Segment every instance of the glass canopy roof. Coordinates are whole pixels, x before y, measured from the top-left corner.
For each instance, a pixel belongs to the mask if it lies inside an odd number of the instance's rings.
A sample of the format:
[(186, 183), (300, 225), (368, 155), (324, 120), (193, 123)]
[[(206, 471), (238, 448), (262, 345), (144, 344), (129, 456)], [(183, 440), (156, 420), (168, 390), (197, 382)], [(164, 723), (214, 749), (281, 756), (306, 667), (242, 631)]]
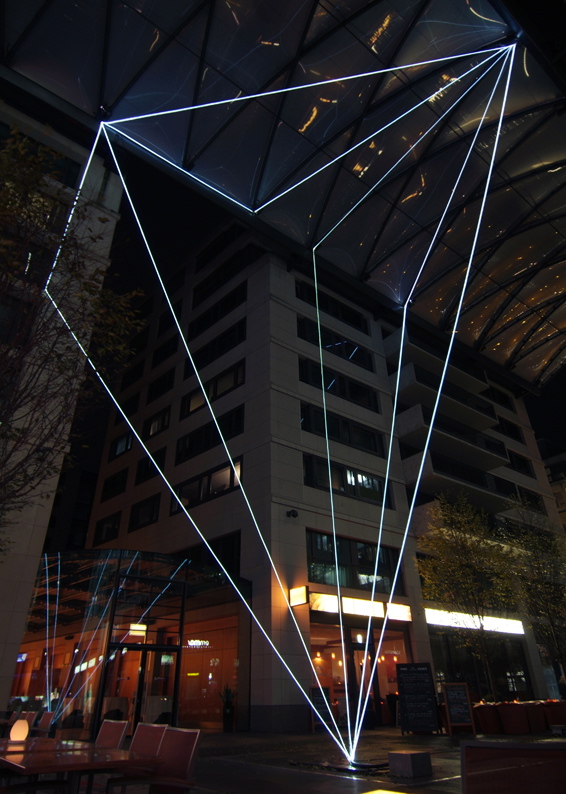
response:
[(51, 94), (62, 107), (72, 106), (94, 120), (104, 121), (133, 141), (187, 171), (191, 178), (236, 202), (263, 221), (401, 306), (410, 301), (412, 312), (443, 330), (457, 329), (459, 339), (519, 377), (541, 386), (566, 362), (566, 181), (566, 128), (565, 97), (504, 5), (476, 0), (187, 0), (5, 0), (3, 66)]

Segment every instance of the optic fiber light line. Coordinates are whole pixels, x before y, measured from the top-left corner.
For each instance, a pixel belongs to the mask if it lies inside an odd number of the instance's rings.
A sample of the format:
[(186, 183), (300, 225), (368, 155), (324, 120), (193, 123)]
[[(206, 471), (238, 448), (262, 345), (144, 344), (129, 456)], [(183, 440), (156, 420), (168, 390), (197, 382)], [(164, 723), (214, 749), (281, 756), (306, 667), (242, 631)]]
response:
[(461, 59), (498, 51), (502, 48), (500, 46), (465, 53), (458, 55), (448, 56), (376, 70), (324, 80), (298, 86), (294, 86), (252, 94), (242, 95), (232, 98), (178, 108), (122, 118), (103, 123), (113, 125), (177, 114), (189, 111), (263, 98), (296, 91), (315, 88), (334, 83), (340, 83), (360, 78), (370, 77), (408, 69), (450, 61), (452, 62)]
[[(350, 753), (354, 750), (352, 742), (351, 721), (348, 682), (348, 670), (345, 642), (338, 555), (338, 547), (336, 529), (335, 509), (332, 482), (332, 470), (330, 454), (330, 446), (328, 430), (326, 393), (324, 386), (324, 367), (318, 283), (318, 279), (315, 249), (312, 253), (313, 261), (313, 275), (315, 295), (315, 302), (317, 325), (318, 345), (323, 411), (324, 432), (326, 449), (332, 533), (333, 539), (335, 571), (336, 577), (338, 609), (342, 655), (344, 662), (343, 669), (344, 683), (346, 694), (346, 715)], [(319, 677), (315, 669), (315, 680), (319, 682)]]
[[(491, 61), (482, 74), (459, 96), (454, 99), (453, 104), (439, 116), (419, 139), (409, 147), (405, 153), (384, 173), (376, 183), (369, 188), (366, 192), (324, 235), (314, 246), (315, 249), (319, 247), (369, 196), (421, 142), (439, 123), (447, 115), (484, 79), (500, 60), (504, 60), (510, 47), (501, 49), (493, 59), (488, 59), (470, 69), (458, 78), (457, 82), (467, 76), (480, 67)], [(385, 126), (390, 126), (412, 111), (408, 111)], [(367, 138), (371, 138), (383, 131), (380, 130)], [(419, 106), (413, 106), (412, 110)]]
[[(120, 413), (144, 451), (159, 473), (165, 485), (197, 533), (248, 611), (251, 618), (290, 676), (307, 702), (325, 727), (331, 737), (346, 757), (350, 759), (348, 750), (340, 734), (339, 729), (325, 694), (321, 686), (321, 691), (328, 706), (328, 712), (337, 733), (333, 732), (309, 697), (306, 691), (277, 648), (268, 633), (239, 589), (235, 581), (227, 570), (190, 514), (173, 487), (163, 473), (131, 422), (118, 403), (104, 379), (95, 366), (84, 347), (70, 326), (53, 297), (45, 290), (45, 294), (51, 302), (56, 312), (66, 327), (88, 364), (106, 392)], [(299, 634), (304, 646), (304, 638)]]
[(48, 288), (55, 269), (58, 263), (63, 246), (73, 220), (74, 214), (78, 206), (88, 171), (91, 165), (98, 142), (100, 138), (101, 130), (99, 125), (95, 138), (85, 165), (81, 179), (73, 201), (61, 236), (61, 240), (56, 251), (44, 289)]
[[(236, 479), (258, 536), (269, 560), (271, 568), (274, 574), (300, 641), (313, 673), (316, 675), (316, 670), (297, 620), (288, 599), (287, 591), (282, 582), (266, 543), (244, 488), (240, 480), (231, 454), (212, 407), (206, 390), (195, 365), (188, 345), (162, 279), (154, 256), (144, 231), (115, 153), (105, 129), (103, 129), (117, 170), (122, 181), (125, 192), (157, 278), (170, 311), (187, 356), (195, 373), (199, 386), (209, 410)], [(318, 683), (322, 695), (326, 699), (322, 684)], [(318, 682), (318, 676), (314, 679)], [(330, 704), (328, 704), (330, 713)]]
[[(66, 711), (75, 700), (77, 693), (65, 704), (64, 702), (67, 698), (74, 681), (76, 674), (73, 667), (69, 667), (65, 682), (61, 689), (59, 703), (54, 716), (54, 722)], [(111, 552), (109, 552), (103, 565), (85, 615), (78, 644), (80, 645), (86, 632), (86, 628), (89, 620), (94, 603), (97, 597), (103, 575), (107, 565), (111, 557)], [(83, 654), (83, 660), (88, 652), (99, 628), (109, 607), (110, 602), (107, 602), (100, 616), (97, 624), (92, 631), (90, 642)], [(73, 671), (71, 676), (71, 670)]]
[(49, 707), (50, 701), (49, 688), (50, 684), (49, 679), (49, 578), (48, 569), (47, 554), (44, 554), (44, 565), (46, 585), (46, 664), (45, 675), (46, 699)]
[[(418, 490), (424, 469), (426, 455), (432, 434), (435, 419), (448, 369), (450, 357), (456, 336), (459, 320), (462, 312), (469, 276), (474, 258), (495, 162), (498, 143), (500, 139), (503, 119), (507, 102), (515, 52), (515, 47), (512, 47), (506, 59), (508, 65), (506, 81), (503, 98), (492, 155), (488, 169), (477, 222), (473, 238), (467, 267), (465, 273), (457, 309), (454, 318), (453, 328), (450, 335), (447, 353), (428, 430), (425, 444), (408, 513), (405, 530), (397, 564), (391, 587), (391, 593), (386, 612), (378, 645), (377, 660), (382, 644), (385, 630), (389, 617), (389, 605), (392, 603), (410, 525), (416, 502)], [(490, 96), (490, 104), (495, 91), (499, 84), (499, 79)], [(372, 676), (374, 675), (377, 661), (373, 662)], [(487, 113), (487, 106), (482, 121)]]
[[(451, 87), (456, 85), (464, 78), (476, 70), (480, 68), (494, 59), (496, 60), (501, 57), (501, 52), (496, 52), (471, 68), (459, 77), (443, 86), (401, 114), (378, 129), (372, 132), (363, 139), (347, 149), (299, 181), (267, 201), (256, 209), (255, 212), (259, 213), (268, 206), (303, 184), (316, 176), (339, 161), (344, 159), (353, 152), (363, 146), (369, 141), (381, 134), (399, 121), (409, 115), (414, 111), (443, 94), (448, 93)], [(502, 47), (502, 52), (506, 49)]]
[(209, 190), (219, 195), (224, 199), (229, 201), (253, 215), (254, 210), (228, 194), (224, 192), (192, 173), (188, 171), (171, 160), (142, 143), (127, 133), (115, 127), (113, 122), (100, 122), (103, 129), (108, 140), (107, 129), (111, 130), (119, 137), (130, 141), (137, 147), (149, 153), (152, 157), (161, 161), (192, 180), (200, 184)]
[[(60, 589), (61, 567), (61, 556), (60, 552), (57, 552), (57, 569), (58, 567), (57, 579), (55, 609), (53, 631), (53, 637), (51, 663), (51, 673), (49, 679), (49, 689), (47, 695), (47, 710), (51, 710), (51, 694), (53, 690), (53, 676), (55, 660), (56, 642), (59, 605)], [(49, 652), (48, 642), (46, 641), (47, 652)]]
[[(414, 279), (412, 287), (405, 301), (403, 309), (403, 316), (393, 405), (392, 418), (387, 460), (383, 503), (381, 512), (371, 600), (373, 602), (375, 595), (375, 588), (378, 564), (384, 521), (385, 508), (393, 446), (401, 372), (408, 312), (416, 286), (434, 248), (444, 221), (452, 202), (483, 126), (485, 119), (503, 75), (508, 55), (507, 54), (501, 66), (500, 72), (489, 97), (485, 105), (482, 117), (477, 127), (465, 158), (439, 221), (422, 262)], [(359, 701), (358, 721), (356, 731), (359, 736), (358, 726), (361, 726), (361, 720), (369, 698), (369, 689), (366, 695), (363, 710)], [(364, 662), (368, 654), (369, 644), (369, 635), (372, 621), (370, 616), (368, 624)], [(381, 648), (384, 629), (382, 628), (378, 648)], [(402, 554), (399, 554), (398, 568), (400, 568)], [(376, 660), (373, 667), (372, 678), (375, 672)], [(405, 532), (409, 531), (407, 523)], [(376, 659), (380, 656), (377, 652)]]

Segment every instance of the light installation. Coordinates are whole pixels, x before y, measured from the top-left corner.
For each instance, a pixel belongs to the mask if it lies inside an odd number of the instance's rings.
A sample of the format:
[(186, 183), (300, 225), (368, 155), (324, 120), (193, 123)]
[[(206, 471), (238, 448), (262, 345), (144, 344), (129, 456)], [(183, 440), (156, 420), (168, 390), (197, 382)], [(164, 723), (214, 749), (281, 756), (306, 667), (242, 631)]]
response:
[[(313, 277), (316, 297), (319, 361), (321, 370), (321, 401), (323, 410), (329, 492), (329, 512), (334, 542), (337, 594), (334, 602), (338, 611), (343, 658), (346, 658), (343, 613), (344, 611), (338, 572), (336, 518), (332, 485), (329, 435), (324, 381), (324, 352), (322, 343), (320, 311), (318, 303), (317, 250), (376, 189), (391, 171), (399, 165), (422, 139), (427, 137), (447, 114), (480, 82), (495, 74), (474, 134), (471, 137), (465, 161), (456, 175), (445, 208), (437, 224), (433, 237), (406, 298), (402, 301), (401, 345), (399, 347), (397, 378), (393, 395), (392, 427), (390, 429), (385, 478), (376, 544), (375, 566), (370, 602), (375, 602), (379, 554), (385, 521), (386, 497), (389, 488), (395, 422), (408, 311), (421, 274), (426, 267), (479, 135), (497, 94), (501, 94), (498, 121), (482, 195), (480, 210), (473, 231), (467, 265), (460, 283), (458, 306), (455, 313), (449, 343), (412, 498), (376, 652), (368, 677), (365, 669), (369, 662), (369, 642), (373, 619), (380, 609), (367, 609), (364, 614), (369, 615), (359, 688), (348, 679), (347, 665), (343, 667), (345, 690), (347, 738), (343, 737), (318, 678), (313, 661), (289, 600), (287, 588), (283, 585), (242, 482), (167, 292), (158, 264), (142, 224), (135, 203), (121, 167), (115, 143), (127, 139), (136, 147), (143, 148), (189, 179), (202, 182), (218, 193), (223, 192), (182, 168), (180, 165), (152, 149), (131, 133), (130, 124), (143, 119), (166, 121), (168, 117), (180, 113), (194, 113), (206, 107), (233, 104), (276, 94), (288, 93), (334, 82), (342, 82), (437, 62), (435, 61), (413, 63), (363, 74), (349, 75), (334, 80), (280, 89), (260, 94), (240, 96), (226, 100), (101, 123), (94, 143), (67, 223), (69, 229), (89, 168), (98, 145), (106, 141), (164, 298), (213, 420), (256, 531), (276, 578), (289, 614), (327, 708), (324, 717), (313, 703), (307, 691), (241, 593), (233, 579), (207, 541), (206, 530), (201, 530), (154, 458), (71, 327), (50, 290), (50, 276), (44, 292), (148, 458), (158, 471), (167, 488), (250, 613), (249, 615), (349, 763), (354, 760), (387, 623), (394, 607), (395, 590), (425, 460), (456, 334), (484, 212), (505, 111), (516, 45), (465, 54), (457, 57), (481, 56), (480, 61), (397, 117), (375, 129), (360, 142), (256, 208), (248, 207), (227, 193), (222, 196), (255, 216), (314, 177), (324, 169), (345, 158), (370, 140), (387, 131), (394, 136), (395, 123), (419, 107), (442, 96), (445, 102), (453, 88), (468, 76), (473, 76), (472, 85), (453, 99), (447, 108), (416, 140), (407, 143), (407, 148), (394, 165), (381, 175), (367, 191), (312, 247)], [(142, 625), (149, 608), (145, 610), (135, 620)], [(91, 676), (103, 661), (102, 656), (92, 667)], [(171, 582), (155, 597), (154, 604), (167, 590)], [(49, 651), (49, 618), (47, 622), (47, 647)], [(52, 268), (52, 274), (57, 266), (57, 255)], [(91, 645), (83, 653), (83, 663)], [(72, 682), (66, 684), (67, 693)]]

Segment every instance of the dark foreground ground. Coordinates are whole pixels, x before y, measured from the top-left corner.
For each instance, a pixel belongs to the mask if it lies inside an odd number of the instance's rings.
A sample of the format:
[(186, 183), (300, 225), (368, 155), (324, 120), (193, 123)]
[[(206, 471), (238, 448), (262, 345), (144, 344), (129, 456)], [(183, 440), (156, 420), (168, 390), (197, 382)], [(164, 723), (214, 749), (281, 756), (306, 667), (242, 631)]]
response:
[[(320, 733), (309, 735), (205, 734), (202, 739), (193, 794), (337, 794), (462, 794), (462, 784), (460, 773), (460, 741), (474, 739), (474, 736), (461, 734), (451, 737), (445, 735), (403, 736), (398, 728), (381, 728), (363, 733), (358, 750), (357, 762), (387, 763), (389, 750), (426, 750), (430, 752), (433, 772), (431, 777), (409, 780), (392, 777), (387, 769), (377, 769), (369, 774), (336, 771), (332, 765), (346, 764), (336, 745), (327, 735)], [(481, 737), (496, 741), (552, 741), (549, 733), (541, 736)]]

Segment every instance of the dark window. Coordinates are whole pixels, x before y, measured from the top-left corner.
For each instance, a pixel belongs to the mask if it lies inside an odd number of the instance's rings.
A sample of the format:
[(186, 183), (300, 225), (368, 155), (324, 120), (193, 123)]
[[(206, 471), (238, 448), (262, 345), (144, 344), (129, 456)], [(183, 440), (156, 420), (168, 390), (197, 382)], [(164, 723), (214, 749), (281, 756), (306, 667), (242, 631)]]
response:
[[(366, 334), (369, 334), (367, 319), (358, 311), (352, 308), (323, 291), (318, 290), (318, 306), (320, 310), (343, 322), (356, 328)], [(301, 300), (313, 306), (317, 307), (316, 292), (314, 286), (305, 282), (296, 280), (296, 296)]]
[[(241, 469), (242, 461), (239, 459), (234, 461), (235, 474), (233, 467), (227, 464), (208, 471), (182, 483), (175, 487), (175, 492), (184, 506), (189, 509), (197, 505), (228, 493), (238, 488), (241, 475)], [(172, 496), (170, 512), (174, 514), (181, 511), (178, 500)]]
[(129, 419), (137, 412), (139, 405), (140, 394), (141, 393), (137, 392), (128, 399), (123, 402), (121, 408), (122, 406), (122, 412), (118, 411), (116, 413), (115, 424), (119, 424), (123, 419), (123, 412)]
[[(370, 427), (356, 423), (333, 413), (327, 412), (327, 425), (329, 438), (342, 443), (383, 457), (384, 453), (383, 435)], [(322, 409), (302, 402), (301, 407), (301, 426), (303, 430), (325, 437), (324, 414)]]
[[(171, 328), (175, 326), (173, 315), (169, 307), (167, 310), (160, 315), (158, 323), (158, 336), (159, 336)], [(178, 300), (173, 306), (173, 311), (180, 322), (182, 310), (182, 300)]]
[(504, 391), (492, 385), (483, 395), (499, 405), (516, 413), (514, 401), (510, 395)]
[(493, 429), (502, 434), (514, 440), (524, 443), (524, 438), (522, 430), (518, 425), (498, 415), (498, 424)]
[(168, 296), (172, 296), (176, 292), (184, 285), (185, 279), (185, 270), (183, 267), (170, 277), (165, 284), (165, 290)]
[(94, 533), (93, 544), (97, 545), (111, 541), (118, 537), (121, 517), (121, 513), (120, 511), (101, 519), (97, 522)]
[[(203, 346), (193, 354), (193, 361), (198, 371), (240, 344), (246, 339), (246, 319), (244, 318), (235, 324)], [(185, 364), (184, 378), (186, 379), (193, 374), (193, 367), (188, 359)]]
[(533, 466), (531, 460), (524, 456), (517, 453), (512, 450), (506, 450), (509, 458), (509, 463), (507, 467), (526, 476), (533, 478), (535, 477)]
[(144, 422), (142, 432), (142, 437), (146, 439), (150, 438), (169, 428), (170, 412), (170, 406), (167, 407), (150, 417)]
[(217, 573), (222, 570), (218, 564), (217, 559), (221, 562), (225, 570), (232, 576), (239, 576), (240, 570), (240, 531), (209, 540), (209, 549), (203, 542), (184, 551), (190, 570), (206, 574)]
[(126, 487), (128, 472), (128, 468), (124, 468), (105, 479), (102, 488), (100, 501), (103, 502), (125, 491)]
[[(377, 544), (341, 537), (336, 538), (336, 555), (333, 535), (307, 530), (307, 561), (309, 582), (337, 586), (336, 569), (336, 556), (338, 562), (338, 573), (341, 586), (370, 591), (375, 587), (375, 593), (390, 594), (395, 573), (399, 559), (398, 549), (380, 546), (376, 569)], [(398, 576), (395, 593), (402, 596), (405, 594), (401, 576)]]
[(219, 234), (216, 238), (197, 254), (195, 266), (196, 273), (202, 270), (207, 265), (226, 248), (237, 239), (238, 239), (246, 229), (240, 225), (235, 223)]
[(178, 345), (178, 333), (168, 339), (155, 349), (152, 356), (152, 362), (151, 364), (152, 368), (157, 366), (172, 356), (177, 351)]
[[(321, 340), (322, 348), (327, 351), (351, 362), (356, 365), (368, 370), (373, 371), (373, 365), (371, 353), (366, 349), (356, 343), (349, 340), (338, 333), (325, 327), (321, 326)], [(317, 346), (319, 345), (319, 340), (317, 323), (307, 318), (297, 317), (297, 333), (299, 337)]]
[(540, 494), (530, 490), (521, 486), (517, 486), (517, 490), (518, 496), (522, 504), (527, 508), (536, 512), (539, 512), (546, 515), (547, 513), (543, 498)]
[(131, 449), (133, 441), (133, 435), (131, 431), (129, 431), (115, 438), (111, 443), (109, 453), (109, 461), (125, 453)]
[(148, 387), (146, 404), (148, 404), (161, 396), (165, 394), (173, 388), (175, 376), (175, 369), (173, 368), (151, 382)]
[[(342, 465), (331, 463), (330, 470), (333, 491), (354, 498), (373, 502), (382, 505), (385, 486), (385, 480), (381, 477)], [(312, 487), (329, 490), (329, 475), (328, 464), (326, 460), (309, 455), (304, 455), (304, 484)], [(391, 508), (391, 497), (389, 489), (385, 507)]]
[(124, 373), (122, 377), (121, 390), (125, 390), (142, 377), (144, 368), (144, 361), (141, 361), (129, 367)]
[(134, 354), (140, 353), (147, 345), (149, 337), (149, 326), (145, 326), (132, 340), (130, 344), (130, 347)]
[(135, 504), (131, 508), (128, 532), (131, 532), (154, 523), (158, 521), (159, 513), (160, 499), (161, 495), (158, 493)]
[(225, 296), (196, 318), (189, 323), (187, 337), (187, 342), (192, 340), (229, 314), (233, 310), (245, 302), (247, 298), (247, 283), (245, 280)]
[[(245, 382), (245, 362), (242, 360), (213, 378), (203, 385), (208, 397), (211, 402), (240, 386)], [(181, 400), (180, 415), (181, 420), (205, 405), (205, 401), (202, 389), (198, 388), (185, 395)]]
[[(346, 400), (376, 412), (380, 412), (379, 399), (379, 394), (373, 389), (366, 385), (334, 371), (324, 366), (324, 377), (325, 391)], [(304, 358), (299, 358), (299, 379), (303, 382), (321, 389), (322, 385), (320, 363)]]
[[(175, 466), (221, 444), (221, 440), (215, 423), (210, 421), (177, 440)], [(244, 405), (241, 405), (217, 418), (219, 428), (226, 441), (242, 433), (244, 429)]]
[(237, 251), (223, 263), (213, 271), (210, 275), (206, 277), (194, 288), (192, 306), (194, 309), (217, 290), (241, 273), (242, 269), (256, 261), (266, 252), (265, 249), (255, 244), (251, 243)]
[(152, 456), (158, 466), (155, 466), (151, 459), (146, 455), (138, 461), (136, 469), (135, 485), (138, 485), (153, 478), (159, 474), (159, 470), (163, 471), (166, 455), (166, 446), (153, 452)]

